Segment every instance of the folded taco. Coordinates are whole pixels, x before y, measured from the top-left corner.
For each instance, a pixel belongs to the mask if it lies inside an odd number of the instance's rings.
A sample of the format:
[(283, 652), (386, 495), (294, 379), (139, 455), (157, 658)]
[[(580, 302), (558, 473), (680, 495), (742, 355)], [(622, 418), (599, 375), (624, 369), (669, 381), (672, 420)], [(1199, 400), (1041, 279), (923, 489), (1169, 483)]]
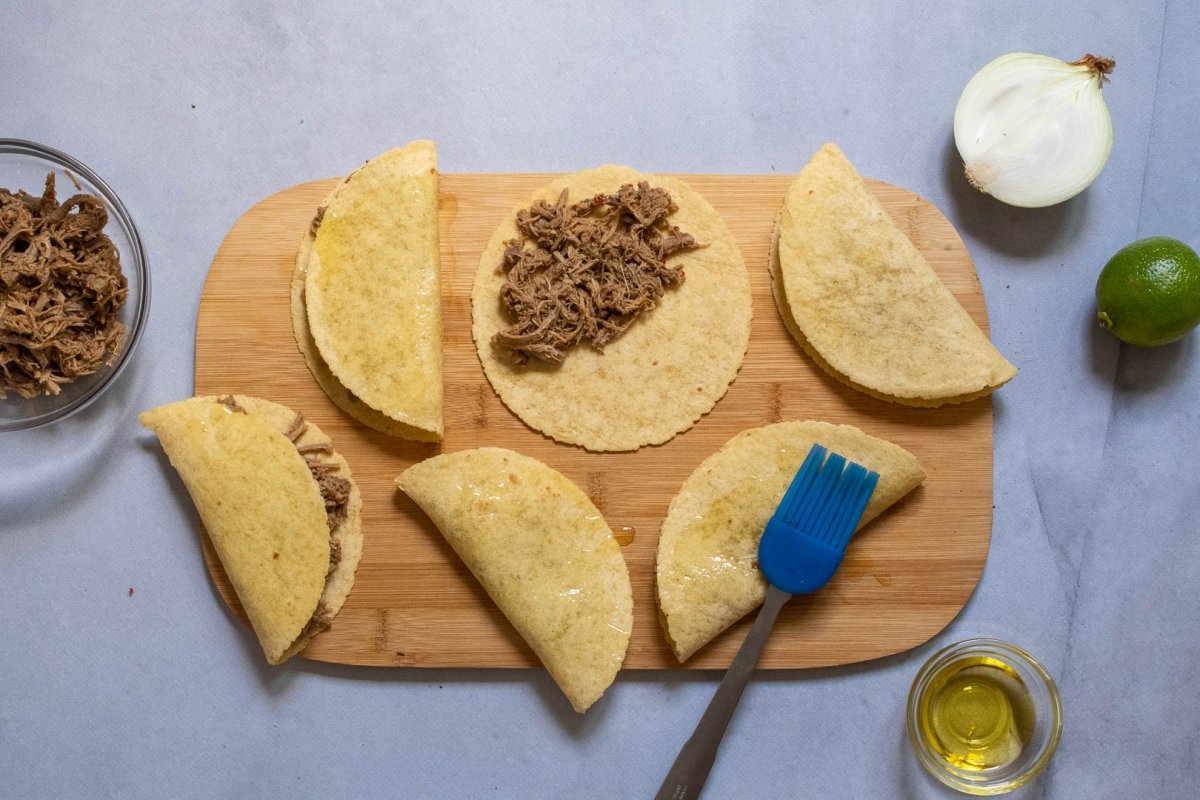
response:
[(439, 264), (437, 160), (434, 142), (421, 140), (379, 155), (351, 173), (329, 195), (317, 211), (300, 244), (291, 286), (291, 312), (296, 341), (316, 381), (336, 404), (359, 421), (391, 435), (421, 441), (440, 441), (443, 435), (442, 330)]
[(138, 419), (156, 435), (191, 496), (215, 550), (270, 663), (279, 664), (304, 648), (311, 638), (329, 626), (348, 596), (362, 551), (361, 498), (345, 460), (334, 451), (330, 439), (295, 412), (269, 401), (240, 395), (194, 397), (142, 413)]
[(535, 652), (577, 712), (583, 713), (600, 698), (623, 665), (632, 629), (632, 591), (627, 566), (614, 535), (589, 497), (564, 475), (534, 459), (503, 448), (481, 448), (436, 456), (411, 466), (397, 478), (396, 484), (424, 510), (507, 618)]
[(877, 398), (905, 405), (930, 407), (965, 402), (987, 395), (1014, 377), (1017, 369), (1005, 359), (945, 285), (918, 248), (896, 224), (841, 150), (829, 143), (815, 153), (790, 187), (775, 224), (769, 263), (773, 293), (785, 325), (816, 363), (838, 380)]

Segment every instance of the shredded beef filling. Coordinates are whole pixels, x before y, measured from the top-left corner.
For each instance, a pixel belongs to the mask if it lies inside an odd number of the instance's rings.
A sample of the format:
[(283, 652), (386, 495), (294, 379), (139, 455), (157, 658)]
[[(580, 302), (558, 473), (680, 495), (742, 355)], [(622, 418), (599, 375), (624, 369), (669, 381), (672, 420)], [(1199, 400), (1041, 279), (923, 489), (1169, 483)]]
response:
[(572, 347), (583, 340), (598, 350), (631, 326), (638, 315), (655, 307), (667, 289), (683, 283), (684, 270), (666, 266), (669, 255), (698, 246), (692, 236), (667, 223), (668, 216), (677, 209), (667, 191), (644, 183), (622, 185), (615, 194), (600, 194), (570, 206), (565, 188), (552, 206), (543, 201), (517, 213), (517, 226), (524, 239), (508, 241), (501, 267), (506, 276), (499, 296), (513, 324), (493, 336), (494, 343), (509, 350), (513, 363), (522, 364), (531, 358), (561, 364)]
[[(331, 531), (347, 519), (351, 485), (350, 481), (335, 474), (339, 467), (337, 463), (321, 460), (322, 455), (333, 455), (332, 445), (325, 443), (295, 445), (317, 483), (325, 506), (328, 527)], [(291, 427), (286, 434), (294, 445), (308, 427), (298, 413)], [(331, 557), (330, 572), (336, 567), (340, 552), (331, 539)]]
[(236, 413), (247, 414), (248, 416), (248, 411), (237, 402), (236, 398), (232, 395), (225, 395), (218, 398), (218, 402), (223, 405), (231, 411)]
[(310, 234), (314, 236), (317, 234), (327, 209), (328, 208), (323, 205), (318, 208), (310, 224)]
[(11, 390), (23, 398), (58, 394), (62, 385), (93, 373), (112, 361), (119, 351), (126, 331), (118, 316), (127, 296), (127, 281), (120, 268), (118, 251), (103, 230), (109, 217), (102, 199), (78, 193), (59, 205), (55, 188), (55, 173), (50, 172), (41, 198), (0, 188), (0, 400)]
[(297, 638), (298, 641), (302, 641), (327, 629), (331, 626), (332, 618), (329, 613), (323, 602), (319, 602), (313, 615), (306, 624)]
[[(338, 468), (337, 463), (320, 461), (321, 455), (332, 455), (333, 451), (331, 444), (321, 443), (300, 445), (296, 442), (308, 428), (301, 414), (297, 413), (291, 425), (285, 434), (296, 446), (317, 483), (325, 506), (327, 526), (330, 532), (330, 556), (327, 576), (333, 573), (341, 559), (341, 544), (332, 535), (334, 529), (347, 518), (351, 484), (349, 480), (333, 474)], [(333, 621), (323, 601), (319, 601), (312, 616), (298, 638), (304, 639), (328, 629)]]

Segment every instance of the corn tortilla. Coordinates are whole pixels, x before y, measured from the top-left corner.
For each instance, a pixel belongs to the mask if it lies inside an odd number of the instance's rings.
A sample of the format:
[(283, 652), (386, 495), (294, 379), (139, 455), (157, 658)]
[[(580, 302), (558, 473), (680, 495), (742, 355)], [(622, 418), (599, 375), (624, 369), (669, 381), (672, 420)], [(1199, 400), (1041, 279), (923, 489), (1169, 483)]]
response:
[(438, 241), (436, 150), (432, 142), (418, 141), (379, 155), (351, 174), (328, 196), (301, 242), (292, 281), (292, 320), (297, 343), (313, 375), (335, 404), (365, 424), (389, 434), (422, 441), (439, 441), (443, 432), (442, 335)]
[[(294, 444), (285, 434), (296, 417), (290, 409), (258, 398), (236, 395), (233, 400), (248, 413), (233, 412), (214, 396), (190, 398), (142, 413), (138, 419), (155, 433), (190, 494), (212, 544), (262, 646), (268, 662), (278, 664), (305, 648), (312, 635), (301, 635), (320, 604), (329, 618), (337, 615), (350, 592), (362, 550), (361, 497), (344, 459), (335, 452), (321, 454), (321, 462), (335, 464), (333, 474), (351, 481), (346, 518), (330, 532), (321, 493), (297, 446), (316, 445), (332, 446), (327, 436), (311, 421)], [(333, 572), (329, 572), (331, 539), (341, 551)]]
[(613, 534), (588, 496), (566, 477), (537, 460), (501, 448), (484, 448), (437, 456), (415, 464), (397, 478), (397, 485), (423, 509), (508, 619), (536, 653), (577, 712), (585, 712), (612, 682), (623, 663), (633, 623), (631, 586), (627, 567)]
[(1001, 355), (940, 280), (916, 247), (898, 228), (837, 146), (828, 143), (816, 153), (791, 185), (776, 222), (771, 253), (773, 292), (786, 326), (814, 360), (836, 378), (875, 397), (907, 405), (932, 406), (968, 401), (988, 394), (1015, 376), (1017, 370)]
[(504, 218), (482, 255), (472, 291), (473, 339), (487, 378), (504, 403), (529, 426), (557, 440), (595, 451), (627, 451), (666, 441), (695, 424), (723, 396), (739, 370), (749, 342), (751, 313), (750, 281), (739, 250), (726, 224), (700, 195), (678, 179), (641, 174), (627, 167), (609, 165), (561, 177), (523, 204), (524, 209), (537, 200), (554, 201), (565, 186), (572, 202), (643, 180), (667, 190), (678, 207), (669, 222), (692, 234), (702, 247), (673, 255), (669, 263), (683, 267), (687, 277), (681, 286), (667, 291), (656, 308), (641, 315), (633, 325), (599, 352), (587, 345), (576, 346), (560, 366), (533, 361), (521, 366), (512, 365), (508, 352), (492, 344), (492, 337), (510, 324), (498, 296), (505, 277), (499, 270), (506, 242), (519, 237), (515, 210)]
[(763, 602), (767, 585), (757, 565), (758, 543), (764, 529), (808, 451), (815, 443), (879, 473), (880, 479), (860, 523), (860, 528), (921, 483), (926, 475), (915, 458), (899, 446), (871, 436), (854, 427), (815, 421), (784, 422), (741, 432), (695, 469), (670, 504), (660, 535), (656, 571), (660, 617), (667, 640), (681, 662)]

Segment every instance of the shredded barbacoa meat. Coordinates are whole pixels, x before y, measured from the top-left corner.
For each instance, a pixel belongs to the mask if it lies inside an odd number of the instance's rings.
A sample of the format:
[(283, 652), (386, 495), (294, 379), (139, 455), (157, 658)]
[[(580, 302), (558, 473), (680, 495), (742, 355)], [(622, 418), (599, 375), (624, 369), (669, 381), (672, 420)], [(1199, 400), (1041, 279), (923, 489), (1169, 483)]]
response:
[(233, 395), (225, 395), (218, 398), (218, 402), (225, 406), (232, 412), (249, 415), (245, 408), (241, 406)]
[(0, 400), (11, 390), (25, 398), (59, 393), (61, 385), (93, 373), (112, 361), (119, 351), (126, 331), (118, 316), (127, 296), (127, 281), (121, 271), (118, 251), (103, 230), (109, 217), (102, 199), (86, 194), (76, 194), (60, 205), (55, 194), (55, 173), (50, 172), (41, 198), (0, 188)]
[(569, 206), (566, 188), (552, 206), (543, 201), (517, 213), (517, 225), (523, 239), (532, 240), (530, 248), (517, 238), (507, 243), (501, 267), (506, 276), (499, 296), (513, 324), (493, 336), (494, 343), (511, 351), (512, 362), (522, 364), (530, 358), (561, 364), (570, 349), (582, 340), (599, 350), (633, 323), (639, 313), (654, 308), (667, 289), (683, 283), (684, 270), (666, 266), (669, 255), (698, 246), (692, 236), (667, 223), (667, 217), (677, 209), (668, 192), (644, 182), (622, 185), (615, 194), (601, 194)]
[(318, 209), (313, 218), (310, 224), (310, 233), (313, 237), (316, 235), (322, 222), (327, 209), (326, 205), (322, 205)]
[[(328, 527), (331, 531), (347, 518), (348, 513), (347, 509), (351, 488), (350, 481), (335, 474), (339, 467), (337, 463), (320, 460), (320, 455), (332, 455), (333, 449), (329, 443), (320, 443), (300, 445), (296, 442), (307, 429), (307, 425), (298, 412), (286, 435), (296, 446), (317, 483), (325, 506)], [(335, 568), (340, 557), (340, 547), (331, 539), (330, 573)]]
[(297, 638), (297, 641), (304, 640), (308, 638), (324, 631), (331, 627), (332, 622), (332, 618), (323, 602), (319, 602), (312, 616), (306, 624)]
[[(285, 435), (296, 447), (317, 483), (325, 506), (327, 524), (330, 534), (329, 538), (330, 556), (327, 576), (332, 574), (341, 560), (341, 542), (333, 536), (334, 529), (347, 518), (351, 484), (349, 480), (333, 474), (340, 466), (334, 462), (323, 462), (318, 459), (320, 455), (333, 455), (332, 445), (324, 442), (301, 445), (297, 443), (308, 427), (301, 414), (297, 413)], [(326, 630), (331, 626), (332, 618), (323, 601), (319, 601), (312, 616), (297, 639), (302, 640)]]

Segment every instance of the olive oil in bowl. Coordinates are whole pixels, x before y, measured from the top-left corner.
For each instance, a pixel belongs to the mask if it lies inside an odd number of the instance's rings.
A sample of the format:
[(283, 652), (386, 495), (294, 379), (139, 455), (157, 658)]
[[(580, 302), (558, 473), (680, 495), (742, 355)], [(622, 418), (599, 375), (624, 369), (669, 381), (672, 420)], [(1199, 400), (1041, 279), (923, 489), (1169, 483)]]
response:
[(921, 763), (942, 781), (959, 790), (974, 794), (1000, 794), (1025, 784), (1043, 769), (1056, 748), (1061, 730), (1061, 705), (1052, 679), (1027, 652), (999, 640), (977, 639), (954, 644), (934, 655), (919, 672), (909, 697), (908, 724), (910, 739)]
[(1006, 766), (1016, 760), (1033, 733), (1035, 716), (1028, 690), (1015, 670), (1003, 661), (988, 657), (977, 657), (950, 664), (931, 680), (923, 705), (918, 712), (923, 734), (941, 757), (959, 768), (978, 771)]

